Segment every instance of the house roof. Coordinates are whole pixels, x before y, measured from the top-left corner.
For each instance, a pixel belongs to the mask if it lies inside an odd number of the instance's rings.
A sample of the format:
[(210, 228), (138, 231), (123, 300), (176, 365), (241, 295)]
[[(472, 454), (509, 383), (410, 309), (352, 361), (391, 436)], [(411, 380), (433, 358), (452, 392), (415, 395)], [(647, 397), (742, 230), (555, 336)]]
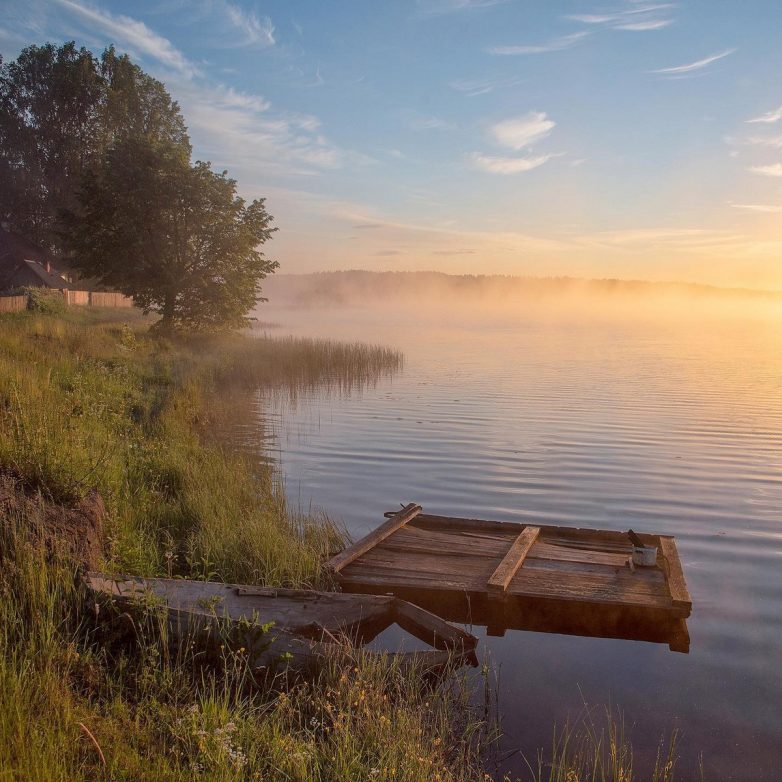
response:
[(46, 287), (60, 289), (72, 287), (72, 284), (56, 270), (52, 268), (51, 271), (47, 271), (45, 266), (34, 260), (25, 259), (24, 262), (27, 266), (42, 282)]
[(0, 226), (0, 280), (5, 287), (26, 284), (25, 280), (35, 279), (39, 280), (39, 284), (52, 288), (60, 289), (72, 287), (72, 283), (54, 265), (54, 258), (44, 250), (17, 233), (8, 230)]

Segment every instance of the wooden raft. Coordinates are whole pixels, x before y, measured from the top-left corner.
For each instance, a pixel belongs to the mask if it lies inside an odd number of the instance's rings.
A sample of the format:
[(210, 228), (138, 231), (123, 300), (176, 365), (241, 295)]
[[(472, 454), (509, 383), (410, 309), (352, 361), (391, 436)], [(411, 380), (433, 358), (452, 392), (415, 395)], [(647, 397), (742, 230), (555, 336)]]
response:
[(487, 626), (490, 634), (502, 635), (506, 628), (663, 642), (675, 651), (688, 652), (690, 643), (685, 621), (693, 607), (673, 537), (640, 533), (643, 544), (658, 546), (657, 566), (631, 569), (628, 563), (633, 547), (624, 532), (446, 517), (424, 514), (420, 505), (411, 504), (389, 517), (381, 526), (330, 560), (329, 567), (338, 576), (343, 592), (394, 595), (413, 602), (449, 620)]

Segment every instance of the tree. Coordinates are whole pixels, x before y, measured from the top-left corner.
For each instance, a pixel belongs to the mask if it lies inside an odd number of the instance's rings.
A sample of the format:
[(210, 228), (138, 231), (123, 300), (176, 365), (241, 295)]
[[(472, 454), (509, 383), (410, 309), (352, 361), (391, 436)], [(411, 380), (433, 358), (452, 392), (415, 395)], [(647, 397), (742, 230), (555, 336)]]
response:
[(212, 171), (209, 163), (197, 162), (192, 166), (181, 145), (129, 138), (112, 147), (102, 165), (87, 175), (79, 196), (80, 210), (66, 214), (64, 238), (73, 255), (75, 266), (85, 274), (132, 297), (145, 310), (162, 314), (161, 330), (214, 330), (237, 327), (247, 322), (246, 315), (260, 298), (262, 280), (279, 265), (256, 250), (276, 230), (261, 198), (248, 204), (236, 195), (236, 181)]
[(104, 51), (100, 61), (87, 50), (69, 42), (59, 47), (49, 44), (25, 48), (16, 61), (4, 64), (0, 57), (0, 218), (18, 232), (50, 249), (60, 250), (57, 228), (59, 211), (76, 206), (76, 194), (85, 171), (99, 164), (109, 146), (124, 138), (138, 136), (179, 145), (189, 150), (187, 131), (178, 106), (170, 97), (161, 83), (146, 74), (125, 55), (118, 56), (113, 47)]

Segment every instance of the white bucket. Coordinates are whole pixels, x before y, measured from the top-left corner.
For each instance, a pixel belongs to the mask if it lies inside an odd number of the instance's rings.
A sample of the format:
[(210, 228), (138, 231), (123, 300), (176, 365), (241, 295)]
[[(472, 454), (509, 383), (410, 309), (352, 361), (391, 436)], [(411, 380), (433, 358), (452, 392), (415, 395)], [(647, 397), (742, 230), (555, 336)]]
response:
[(654, 546), (633, 546), (632, 560), (634, 565), (645, 567), (651, 567), (656, 565), (657, 553), (658, 549)]

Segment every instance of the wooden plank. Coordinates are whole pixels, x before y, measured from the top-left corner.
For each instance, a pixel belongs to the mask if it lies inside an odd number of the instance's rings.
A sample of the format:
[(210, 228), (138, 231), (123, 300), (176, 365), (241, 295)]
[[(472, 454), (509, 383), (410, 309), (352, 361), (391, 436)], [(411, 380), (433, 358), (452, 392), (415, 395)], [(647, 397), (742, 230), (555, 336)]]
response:
[(487, 585), (489, 590), (494, 591), (505, 592), (510, 582), (524, 562), (527, 555), (540, 534), (540, 527), (534, 526), (528, 526), (521, 532), (513, 543), (505, 556), (488, 580)]
[(531, 558), (551, 560), (561, 562), (566, 561), (599, 564), (615, 567), (625, 567), (627, 559), (630, 554), (629, 550), (622, 552), (609, 552), (601, 550), (586, 549), (582, 547), (553, 544), (540, 537), (533, 550), (528, 556)]
[(374, 550), (397, 551), (401, 553), (418, 552), (456, 555), (485, 556), (496, 561), (508, 548), (513, 539), (505, 537), (491, 538), (468, 536), (461, 532), (438, 531), (423, 529), (408, 524), (377, 545)]
[(661, 536), (659, 540), (660, 544), (660, 550), (668, 565), (667, 580), (672, 602), (675, 607), (691, 610), (692, 602), (685, 580), (683, 570), (676, 546), (673, 538)]
[(380, 542), (391, 535), (423, 511), (421, 506), (414, 503), (411, 503), (404, 508), (363, 538), (353, 544), (332, 558), (326, 563), (326, 567), (335, 573), (339, 573), (343, 568), (365, 553), (370, 550)]
[[(438, 529), (448, 529), (500, 534), (504, 534), (515, 537), (525, 526), (530, 526), (525, 522), (503, 522), (492, 520), (448, 517), (422, 513), (416, 520), (415, 527)], [(583, 539), (590, 541), (606, 541), (629, 546), (629, 540), (626, 535), (626, 531), (622, 531), (540, 524), (541, 533), (545, 535), (560, 535), (566, 538)], [(657, 536), (639, 533), (640, 537), (651, 545), (656, 545)]]
[(399, 626), (410, 634), (436, 648), (456, 650), (463, 650), (474, 649), (477, 644), (477, 638), (471, 634), (446, 622), (438, 616), (407, 601), (395, 599), (394, 610), (395, 620)]

